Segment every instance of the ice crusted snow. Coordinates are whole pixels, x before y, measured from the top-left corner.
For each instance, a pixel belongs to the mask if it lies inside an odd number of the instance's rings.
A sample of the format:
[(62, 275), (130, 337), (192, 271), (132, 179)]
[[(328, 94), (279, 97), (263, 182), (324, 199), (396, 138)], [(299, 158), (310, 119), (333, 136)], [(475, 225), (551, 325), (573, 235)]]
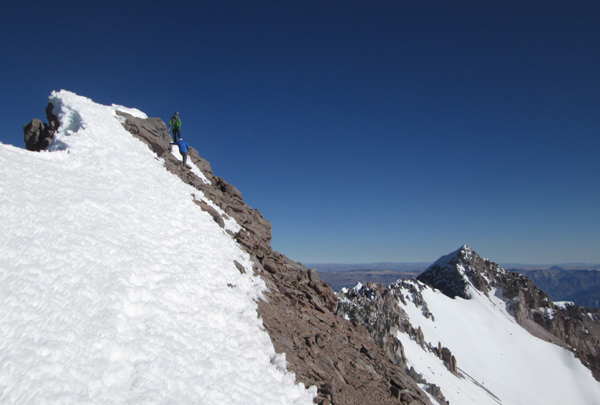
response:
[(492, 291), (489, 297), (470, 287), (471, 299), (466, 300), (459, 297), (452, 299), (426, 286), (421, 293), (435, 321), (424, 316), (422, 310), (413, 303), (399, 304), (407, 314), (412, 325), (416, 328), (420, 326), (423, 332), (425, 341), (437, 347), (439, 342), (450, 350), (457, 360), (458, 368), (463, 377), (458, 377), (449, 372), (438, 357), (422, 348), (406, 334), (399, 332), (397, 336), (403, 345), (408, 364), (425, 377), (428, 382), (438, 385), (450, 404), (460, 404), (495, 405), (499, 404), (522, 405), (538, 404), (551, 405), (587, 405), (600, 404), (600, 385), (574, 355), (567, 350), (534, 337), (521, 327), (507, 311), (505, 303)]
[[(51, 152), (35, 153), (0, 143), (0, 369), (0, 404), (167, 404), (311, 404), (317, 388), (295, 384), (295, 375), (286, 371), (285, 357), (277, 355), (257, 313), (257, 301), (266, 287), (261, 278), (253, 275), (250, 258), (215, 222), (192, 201), (192, 192), (200, 199), (203, 195), (168, 172), (147, 146), (124, 130), (114, 111), (121, 110), (145, 118), (142, 112), (118, 106), (103, 106), (64, 90), (50, 96), (61, 125)], [(242, 275), (233, 262), (240, 262), (248, 271)]]

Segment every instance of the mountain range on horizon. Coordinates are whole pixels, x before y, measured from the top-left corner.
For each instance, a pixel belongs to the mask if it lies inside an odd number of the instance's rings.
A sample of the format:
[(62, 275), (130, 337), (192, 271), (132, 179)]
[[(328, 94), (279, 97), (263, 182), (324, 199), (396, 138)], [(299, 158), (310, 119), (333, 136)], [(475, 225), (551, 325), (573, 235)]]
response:
[[(551, 266), (535, 266), (520, 268), (508, 267), (501, 265), (506, 270), (523, 274), (532, 280), (537, 287), (547, 292), (554, 301), (570, 301), (582, 306), (600, 308), (600, 270), (593, 269), (594, 265), (567, 268), (555, 265)], [(430, 263), (374, 263), (372, 264), (331, 264), (327, 265), (311, 264), (307, 266), (316, 268), (320, 273), (321, 278), (332, 286), (335, 291), (345, 288), (350, 288), (360, 283), (372, 282), (387, 285), (399, 279), (416, 277), (430, 266)]]
[[(52, 93), (47, 111), (48, 122), (28, 126), (30, 142), (44, 145), (36, 153), (0, 143), (0, 222), (4, 231), (0, 237), (0, 350), (1, 403), (107, 403), (357, 404), (600, 404), (600, 310), (556, 303), (527, 277), (484, 259), (466, 245), (425, 267), (418, 277), (385, 284), (369, 283), (334, 292), (317, 269), (309, 269), (271, 248), (271, 223), (243, 201), (241, 191), (213, 173), (209, 163), (191, 147), (187, 168), (182, 165), (180, 154), (172, 150), (166, 124), (131, 107), (104, 106), (64, 90)], [(403, 271), (416, 274), (414, 264), (403, 264)]]
[[(398, 271), (419, 272), (423, 271), (433, 263), (433, 261), (424, 261), (422, 262), (385, 262), (363, 263), (314, 263), (308, 262), (303, 264), (309, 268), (315, 268), (321, 272), (333, 272), (355, 270), (379, 270)], [(548, 270), (557, 271), (588, 270), (600, 270), (600, 264), (584, 263), (539, 264), (509, 263), (505, 263), (499, 262), (498, 264), (504, 268), (514, 271)]]

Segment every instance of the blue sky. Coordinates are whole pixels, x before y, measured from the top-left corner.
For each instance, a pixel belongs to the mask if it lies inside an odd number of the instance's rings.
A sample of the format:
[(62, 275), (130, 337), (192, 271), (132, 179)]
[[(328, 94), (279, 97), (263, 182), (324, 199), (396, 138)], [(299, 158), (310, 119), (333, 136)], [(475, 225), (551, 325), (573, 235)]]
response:
[(167, 2), (119, 1), (87, 2), (4, 1), (0, 7), (1, 55), (0, 141), (24, 147), (22, 126), (35, 117), (41, 118), (51, 90), (67, 89), (100, 103), (125, 105), (168, 120), (175, 110), (181, 112), (183, 137), (211, 163), (214, 172), (239, 188), (247, 202), (273, 223), (273, 248), (301, 262), (329, 262), (432, 261), (466, 244), (493, 261), (531, 263), (600, 262), (600, 3), (596, 1), (237, 1)]

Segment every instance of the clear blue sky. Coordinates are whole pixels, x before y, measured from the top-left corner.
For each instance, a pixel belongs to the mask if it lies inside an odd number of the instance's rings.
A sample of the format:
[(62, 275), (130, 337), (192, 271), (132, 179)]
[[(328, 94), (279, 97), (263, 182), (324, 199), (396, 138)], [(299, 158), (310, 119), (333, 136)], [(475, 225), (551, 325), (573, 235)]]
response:
[(162, 2), (126, 1), (26, 1), (4, 1), (0, 7), (0, 84), (0, 141), (24, 147), (22, 126), (35, 117), (42, 118), (49, 93), (64, 88), (104, 104), (121, 104), (167, 120), (175, 110), (181, 112), (183, 137), (211, 163), (214, 172), (239, 188), (247, 202), (273, 223), (273, 247), (296, 261), (309, 262), (429, 261), (467, 244), (493, 261), (531, 263), (600, 262), (600, 1), (578, 1), (240, 1)]

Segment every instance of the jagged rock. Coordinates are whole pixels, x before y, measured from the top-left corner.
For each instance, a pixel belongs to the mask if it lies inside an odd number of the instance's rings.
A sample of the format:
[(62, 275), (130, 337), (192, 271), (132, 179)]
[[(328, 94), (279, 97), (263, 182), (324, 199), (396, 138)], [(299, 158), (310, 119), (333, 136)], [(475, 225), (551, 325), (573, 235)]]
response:
[(32, 151), (41, 151), (46, 149), (52, 142), (54, 134), (58, 128), (59, 125), (57, 117), (52, 113), (53, 109), (53, 103), (48, 103), (45, 111), (49, 124), (44, 123), (38, 119), (33, 119), (30, 123), (25, 125), (23, 129), (24, 131), (24, 140), (26, 145), (26, 149)]
[[(231, 185), (224, 181), (221, 177), (217, 177), (216, 179), (217, 181), (216, 186), (219, 187), (222, 192), (225, 193), (229, 194), (235, 197), (237, 197), (241, 200), (242, 199), (242, 195), (237, 188), (232, 185)], [(242, 209), (240, 207), (240, 213)]]
[(440, 352), (440, 357), (447, 369), (455, 374), (457, 374), (457, 364), (456, 359), (451, 353), (449, 349), (445, 347), (441, 347)]
[(59, 122), (57, 117), (53, 114), (53, 110), (54, 106), (50, 101), (47, 106), (45, 111), (48, 122), (48, 128), (53, 131), (57, 130), (59, 126)]
[(415, 339), (417, 343), (421, 346), (423, 346), (425, 343), (424, 335), (422, 330), (420, 326), (419, 326), (416, 331), (415, 335)]
[(387, 354), (378, 346), (365, 328), (335, 316), (333, 312), (337, 305), (338, 299), (327, 283), (319, 279), (317, 273), (271, 249), (271, 223), (263, 217), (261, 213), (245, 204), (238, 189), (212, 174), (209, 163), (200, 157), (195, 149), (190, 148), (189, 158), (202, 172), (211, 184), (206, 184), (190, 171), (180, 171), (177, 165), (178, 161), (171, 153), (165, 123), (158, 119), (140, 120), (123, 113), (118, 114), (125, 118), (123, 125), (135, 136), (147, 143), (150, 148), (164, 160), (166, 169), (197, 189), (243, 228), (232, 236), (250, 255), (254, 263), (254, 269), (264, 280), (268, 288), (266, 295), (267, 301), (258, 301), (258, 312), (277, 352), (286, 354), (288, 369), (296, 374), (297, 381), (302, 381), (308, 386), (315, 385), (319, 388), (317, 403), (341, 405), (378, 404), (407, 404), (392, 394), (392, 387), (409, 394), (413, 405), (431, 404), (429, 399), (405, 373), (402, 368), (389, 361)]
[(33, 119), (30, 123), (24, 126), (24, 140), (26, 145), (26, 149), (32, 151), (38, 151), (45, 150), (49, 144), (50, 144), (51, 140), (44, 136), (46, 128), (45, 124), (41, 120), (37, 119)]
[(26, 149), (32, 151), (38, 151), (45, 150), (49, 146), (53, 139), (53, 133), (48, 128), (41, 120), (37, 119), (33, 119), (30, 123), (24, 126), (24, 140), (26, 145)]
[(452, 298), (458, 296), (465, 299), (469, 299), (468, 292), (468, 284), (469, 282), (479, 290), (486, 294), (491, 288), (486, 280), (487, 277), (498, 271), (498, 266), (488, 260), (483, 259), (472, 251), (469, 247), (465, 245), (459, 250), (441, 258), (428, 268), (428, 269), (416, 278), (425, 284), (437, 289), (446, 295)]
[(238, 270), (239, 270), (241, 274), (246, 274), (246, 270), (244, 266), (236, 260), (234, 260), (234, 264)]
[(350, 320), (364, 325), (371, 334), (378, 345), (382, 347), (392, 362), (402, 368), (406, 368), (406, 359), (402, 345), (394, 336), (397, 329), (407, 317), (403, 310), (398, 306), (395, 297), (387, 287), (379, 284), (369, 283), (359, 289), (352, 289), (345, 293), (337, 293), (340, 298), (336, 312), (338, 316), (345, 316)]
[[(427, 384), (426, 380), (411, 367), (407, 367), (403, 346), (397, 338), (397, 332), (406, 333), (425, 349), (435, 353), (442, 359), (441, 352), (442, 348), (435, 348), (426, 343), (421, 328), (415, 329), (410, 323), (405, 313), (398, 305), (398, 301), (405, 302), (401, 290), (409, 290), (413, 296), (408, 298), (423, 310), (429, 312), (422, 296), (420, 288), (417, 284), (404, 280), (400, 280), (387, 287), (376, 283), (368, 283), (364, 286), (360, 285), (350, 290), (344, 289), (337, 293), (340, 299), (336, 310), (336, 314), (364, 327), (370, 332), (378, 346), (383, 348), (390, 361), (402, 368), (405, 374), (417, 383), (424, 384), (425, 390), (441, 403), (446, 403), (446, 399), (435, 384)], [(448, 351), (446, 367), (457, 372), (456, 359)], [(392, 394), (396, 397), (401, 391), (392, 381)], [(409, 396), (404, 397), (407, 401)]]
[(223, 219), (221, 215), (219, 214), (217, 210), (210, 206), (205, 202), (196, 200), (194, 195), (194, 203), (195, 203), (204, 211), (209, 213), (212, 217), (215, 222), (222, 228), (224, 228), (225, 224)]
[(170, 151), (170, 147), (171, 137), (165, 123), (159, 118), (152, 118), (144, 119), (136, 117), (124, 112), (116, 110), (116, 114), (124, 118), (125, 120), (123, 126), (134, 136), (148, 144), (151, 149), (160, 157), (165, 153)]

